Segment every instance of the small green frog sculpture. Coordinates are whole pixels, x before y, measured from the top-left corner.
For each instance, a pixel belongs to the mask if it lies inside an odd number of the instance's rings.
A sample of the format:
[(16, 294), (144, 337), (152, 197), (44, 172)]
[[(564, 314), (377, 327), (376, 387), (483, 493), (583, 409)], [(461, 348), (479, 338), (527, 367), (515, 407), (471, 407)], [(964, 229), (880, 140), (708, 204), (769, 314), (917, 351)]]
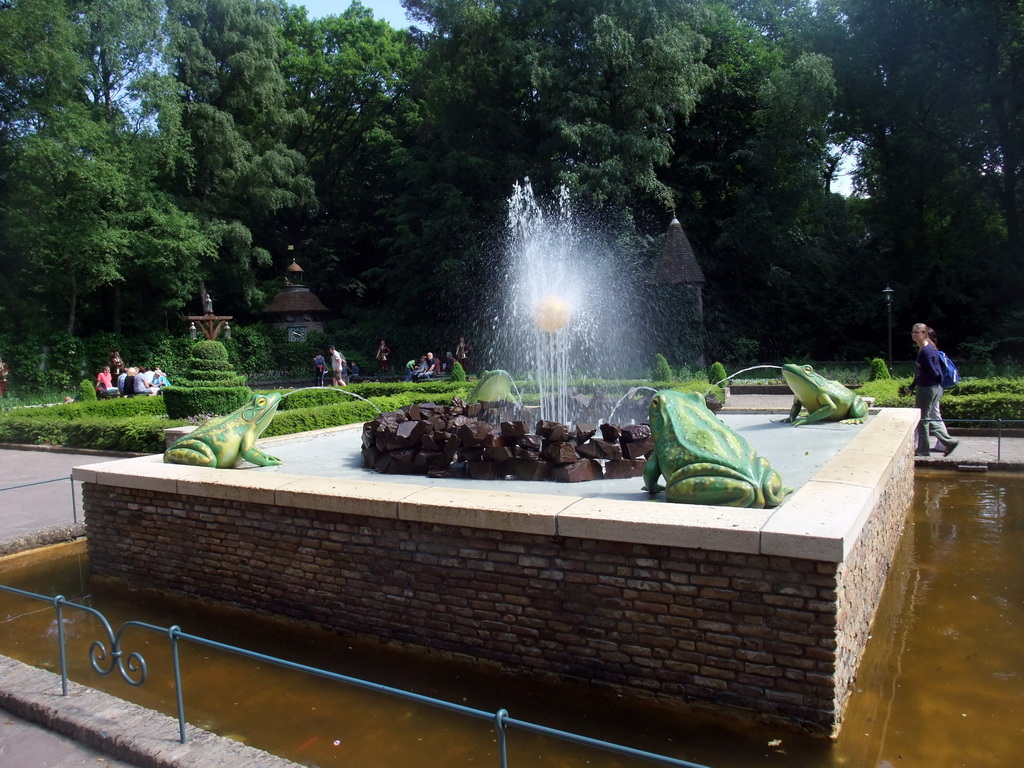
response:
[[(783, 366), (782, 372), (783, 376), (794, 395), (794, 402), (788, 417), (782, 422), (791, 422), (795, 426), (823, 421), (838, 421), (844, 424), (856, 424), (863, 423), (868, 413), (868, 407), (864, 400), (839, 382), (827, 379), (816, 373), (810, 365), (800, 365), (790, 363)], [(808, 411), (806, 416), (798, 418), (803, 407)]]
[(510, 374), (506, 370), (497, 369), (490, 371), (484, 371), (482, 376), (466, 399), (466, 403), (489, 402), (516, 402), (512, 392), (513, 380)]
[(644, 473), (645, 490), (653, 494), (663, 489), (657, 482), (660, 476), (664, 475), (666, 498), (670, 502), (759, 508), (776, 507), (792, 489), (785, 487), (779, 474), (746, 440), (720, 421), (707, 407), (704, 396), (698, 393), (663, 390), (654, 395), (649, 408), (649, 417), (655, 448), (647, 462)]
[(282, 463), (280, 459), (266, 454), (256, 447), (255, 442), (270, 423), (282, 399), (279, 393), (254, 394), (250, 401), (241, 408), (225, 416), (213, 419), (175, 442), (164, 452), (164, 462), (216, 468), (230, 468), (236, 466), (242, 458), (258, 466), (276, 466)]

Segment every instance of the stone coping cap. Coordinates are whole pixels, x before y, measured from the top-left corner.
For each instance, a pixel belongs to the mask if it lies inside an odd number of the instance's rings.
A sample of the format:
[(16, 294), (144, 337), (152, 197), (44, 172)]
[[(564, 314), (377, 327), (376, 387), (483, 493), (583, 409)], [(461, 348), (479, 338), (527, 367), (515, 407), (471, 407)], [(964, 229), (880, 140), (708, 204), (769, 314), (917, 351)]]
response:
[[(526, 493), (391, 483), (383, 480), (353, 480), (261, 472), (259, 467), (225, 470), (165, 464), (159, 455), (92, 464), (73, 469), (75, 481), (213, 499), (228, 500), (460, 527), (651, 545), (661, 545), (842, 562), (900, 462), (908, 461), (919, 412), (915, 409), (882, 409), (815, 475), (779, 507), (767, 510)], [(793, 429), (814, 429), (812, 425)]]

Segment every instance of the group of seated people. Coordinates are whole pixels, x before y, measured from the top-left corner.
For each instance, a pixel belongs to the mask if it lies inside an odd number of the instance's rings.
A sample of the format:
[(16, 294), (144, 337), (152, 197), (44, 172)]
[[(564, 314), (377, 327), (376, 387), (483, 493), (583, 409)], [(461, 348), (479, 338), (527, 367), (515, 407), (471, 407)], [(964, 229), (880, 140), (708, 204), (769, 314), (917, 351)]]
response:
[(157, 395), (165, 387), (169, 385), (168, 379), (159, 366), (130, 367), (120, 373), (115, 384), (112, 377), (110, 366), (108, 364), (97, 374), (95, 387), (98, 397), (129, 397), (141, 395)]
[(412, 359), (406, 364), (407, 372), (404, 382), (428, 380), (451, 372), (454, 359), (451, 352), (447, 353), (445, 362), (435, 357), (432, 352), (428, 352), (420, 358), (418, 365)]

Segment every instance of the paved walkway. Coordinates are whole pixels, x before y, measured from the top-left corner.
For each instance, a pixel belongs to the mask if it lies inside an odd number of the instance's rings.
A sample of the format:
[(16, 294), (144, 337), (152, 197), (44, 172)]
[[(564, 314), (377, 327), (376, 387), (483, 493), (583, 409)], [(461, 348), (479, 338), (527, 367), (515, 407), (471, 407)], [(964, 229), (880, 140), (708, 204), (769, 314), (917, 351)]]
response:
[[(116, 768), (131, 768), (134, 764), (116, 760), (78, 741), (70, 739), (43, 726), (28, 722), (0, 707), (0, 765), (4, 768), (72, 768), (100, 765)], [(29, 535), (41, 529), (81, 523), (80, 489), (76, 489), (76, 507), (72, 508), (70, 480), (0, 492), (0, 546), (4, 540)], [(32, 450), (0, 448), (0, 488), (60, 478), (69, 478), (72, 467), (110, 460), (112, 454), (97, 452), (71, 452), (49, 449)], [(949, 459), (936, 454), (927, 459), (916, 459), (917, 467), (970, 471), (982, 469), (1024, 471), (1024, 437), (960, 436), (960, 445)], [(790, 409), (791, 398), (787, 396), (759, 395), (735, 395), (729, 401), (728, 410), (736, 412), (778, 412), (780, 417)]]
[(81, 768), (87, 766), (104, 766), (108, 768), (134, 768), (133, 764), (113, 759), (104, 753), (91, 749), (79, 742), (50, 731), (42, 726), (25, 721), (10, 714), (5, 710), (0, 710), (0, 764), (5, 768)]

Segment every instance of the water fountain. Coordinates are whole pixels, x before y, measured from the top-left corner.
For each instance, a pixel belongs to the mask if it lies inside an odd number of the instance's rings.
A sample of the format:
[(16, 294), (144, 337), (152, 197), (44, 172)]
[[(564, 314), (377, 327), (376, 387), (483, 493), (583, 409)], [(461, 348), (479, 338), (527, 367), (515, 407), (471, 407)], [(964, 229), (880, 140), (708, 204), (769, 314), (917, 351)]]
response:
[(553, 203), (546, 207), (536, 197), (528, 179), (516, 184), (508, 203), (506, 263), (501, 283), (496, 292), (492, 331), (494, 342), (491, 355), (509, 370), (530, 371), (540, 392), (540, 418), (563, 423), (573, 422), (573, 405), (570, 400), (570, 381), (607, 372), (613, 367), (608, 364), (623, 350), (634, 350), (638, 342), (646, 338), (643, 302), (632, 301), (634, 277), (596, 233), (582, 226), (565, 187), (560, 188)]
[[(750, 434), (767, 442), (773, 467), (779, 450), (812, 469), (802, 484), (783, 474), (796, 493), (775, 509), (734, 509), (706, 504), (676, 505), (648, 501), (636, 478), (579, 484), (530, 483), (497, 487), (494, 482), (366, 474), (360, 457), (361, 428), (263, 441), (285, 464), (228, 471), (167, 464), (155, 456), (76, 468), (75, 478), (83, 481), (91, 566), (94, 573), (293, 618), (443, 655), (471, 656), (478, 664), (597, 685), (621, 695), (674, 699), (830, 735), (838, 729), (913, 490), (912, 435), (919, 413), (897, 409), (876, 415), (859, 430), (796, 430), (763, 417)], [(495, 313), (493, 358), (511, 371), (532, 371), (541, 392), (542, 419), (570, 422), (569, 383), (574, 377), (600, 374), (610, 354), (647, 339), (644, 321), (627, 312), (629, 280), (607, 251), (591, 247), (573, 216), (564, 190), (553, 210), (543, 210), (527, 183), (516, 187), (509, 208), (508, 300)], [(828, 448), (810, 444), (838, 435)]]

